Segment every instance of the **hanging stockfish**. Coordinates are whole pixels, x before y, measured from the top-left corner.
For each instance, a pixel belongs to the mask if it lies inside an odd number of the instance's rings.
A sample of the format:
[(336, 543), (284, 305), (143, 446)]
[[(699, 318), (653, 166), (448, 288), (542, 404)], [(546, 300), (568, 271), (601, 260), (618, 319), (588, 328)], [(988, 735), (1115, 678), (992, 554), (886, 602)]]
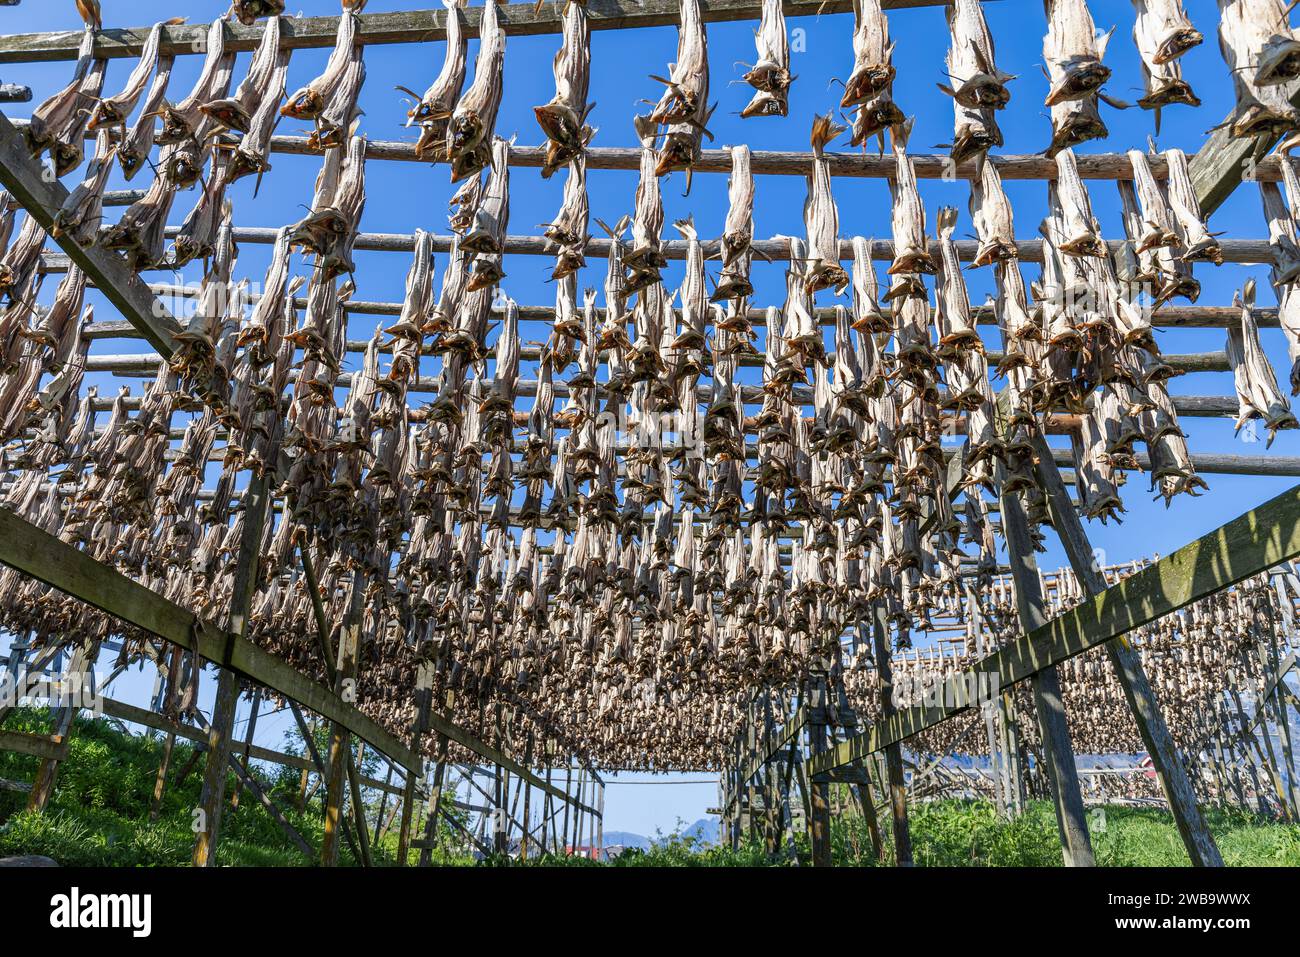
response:
[(951, 86), (940, 83), (938, 88), (953, 98), (955, 121), (951, 155), (954, 164), (984, 154), (992, 147), (1002, 145), (1003, 137), (995, 118), (995, 111), (1005, 108), (1011, 96), (1005, 84), (1015, 76), (999, 71), (995, 63), (993, 40), (987, 26), (979, 0), (958, 0), (946, 8), (952, 42), (946, 58), (947, 71)]
[(874, 241), (856, 235), (852, 240), (853, 256), (854, 260), (851, 280), (853, 291), (853, 328), (865, 334), (886, 333), (893, 329), (893, 320), (880, 306), (878, 281), (873, 263), (872, 253)]
[[(937, 307), (935, 311), (935, 321), (938, 332), (938, 354), (941, 358), (958, 359), (967, 351), (983, 352), (983, 345), (974, 321), (953, 235), (959, 215), (955, 207), (944, 207), (940, 209), (938, 225), (941, 262), (937, 285)], [(959, 407), (965, 407), (965, 397), (950, 395), (949, 400), (958, 403)]]
[[(466, 291), (472, 293), (478, 290), (494, 287), (505, 275), (502, 264), (509, 217), (509, 141), (496, 137), (491, 145), (490, 168), (483, 194), (476, 210), (473, 225), (465, 234), (460, 243), (460, 249), (474, 256), (469, 265), (469, 277)], [(453, 336), (445, 341), (449, 345), (456, 343)]]
[(1000, 175), (994, 163), (982, 163), (978, 178), (971, 179), (969, 209), (979, 242), (972, 266), (976, 268), (993, 263), (1012, 262), (1018, 257), (1018, 250), (1014, 236), (1013, 209), (1003, 189)]
[(1194, 28), (1187, 16), (1181, 0), (1133, 0), (1136, 13), (1133, 35), (1142, 63), (1146, 94), (1137, 101), (1141, 108), (1155, 110), (1155, 132), (1159, 135), (1161, 110), (1165, 106), (1176, 104), (1199, 106), (1201, 102), (1183, 76), (1178, 58), (1203, 41), (1203, 34)]
[[(294, 92), (280, 110), (281, 115), (296, 120), (311, 120), (317, 125), (314, 135), (320, 136), (320, 121), (327, 108), (338, 103), (338, 95), (341, 88), (354, 85), (359, 89), (356, 72), (364, 73), (362, 62), (362, 45), (358, 43), (357, 34), (359, 23), (355, 10), (349, 10), (345, 3), (336, 33), (334, 46), (322, 73), (305, 86)], [(352, 91), (343, 91), (351, 95)]]
[(143, 197), (123, 212), (117, 222), (103, 227), (98, 242), (103, 248), (124, 252), (128, 263), (136, 270), (155, 268), (165, 262), (165, 226), (175, 195), (175, 188), (164, 175), (156, 177)]
[(840, 107), (845, 108), (857, 106), (852, 129), (851, 146), (861, 146), (872, 136), (880, 135), (882, 151), (884, 131), (904, 123), (904, 115), (892, 99), (892, 84), (896, 71), (892, 64), (893, 43), (889, 39), (888, 24), (879, 0), (854, 0), (853, 6), (855, 23), (853, 39), (854, 67), (846, 84)]
[(1104, 524), (1112, 519), (1120, 521), (1119, 514), (1125, 510), (1118, 492), (1117, 479), (1122, 482), (1122, 475), (1114, 469), (1111, 457), (1106, 451), (1105, 438), (1094, 415), (1082, 415), (1079, 432), (1070, 434), (1075, 468), (1075, 479), (1081, 511), (1089, 519), (1100, 519)]
[(662, 198), (656, 173), (656, 157), (654, 149), (655, 133), (654, 123), (644, 117), (638, 117), (634, 122), (642, 145), (632, 227), (632, 247), (623, 258), (623, 267), (628, 270), (625, 289), (629, 297), (660, 281), (660, 270), (668, 264), (660, 248), (664, 216)]
[(184, 329), (176, 334), (177, 348), (170, 361), (172, 369), (183, 377), (200, 383), (215, 362), (215, 353), (232, 288), (230, 284), (238, 251), (233, 239), (233, 228), (230, 218), (230, 208), (228, 204), (224, 208), (210, 267), (205, 275), (193, 313)]
[(228, 181), (226, 173), (230, 160), (224, 155), (216, 154), (213, 158), (210, 173), (198, 201), (182, 224), (174, 242), (170, 265), (178, 269), (197, 259), (210, 257), (217, 238), (217, 234), (226, 204), (225, 192)]
[(689, 194), (693, 166), (699, 157), (702, 137), (707, 134), (707, 124), (714, 110), (708, 106), (709, 76), (706, 35), (698, 0), (681, 0), (679, 17), (677, 58), (671, 69), (669, 77), (651, 76), (667, 86), (648, 118), (651, 123), (667, 127), (665, 141), (659, 153), (655, 170), (657, 177), (682, 168), (687, 171), (687, 190)]
[(1055, 160), (1057, 170), (1056, 187), (1061, 215), (1062, 237), (1058, 244), (1059, 250), (1067, 256), (1084, 257), (1101, 257), (1106, 255), (1106, 246), (1100, 235), (1100, 229), (1092, 213), (1090, 199), (1078, 171), (1073, 150), (1067, 149), (1056, 153)]
[(407, 127), (415, 123), (420, 125), (420, 134), (415, 147), (417, 157), (422, 160), (438, 160), (445, 149), (448, 123), (463, 86), (466, 71), (468, 42), (464, 32), (462, 17), (466, 0), (442, 0), (446, 11), (446, 47), (443, 65), (431, 85), (421, 97), (405, 87), (397, 87), (417, 100), (407, 114)]
[(81, 164), (84, 133), (93, 108), (102, 90), (106, 61), (94, 56), (95, 30), (88, 26), (84, 32), (72, 81), (33, 110), (30, 122), (26, 129), (26, 139), (32, 155), (38, 157), (47, 150), (51, 151), (56, 176), (62, 177)]
[(290, 228), (286, 226), (277, 232), (270, 263), (263, 283), (261, 296), (253, 310), (248, 322), (241, 327), (236, 345), (245, 349), (254, 365), (261, 366), (274, 361), (282, 339), (288, 330), (286, 322), (286, 295), (288, 295), (289, 277)]
[(1180, 259), (1185, 262), (1210, 262), (1220, 266), (1224, 260), (1219, 241), (1209, 231), (1201, 211), (1191, 179), (1187, 157), (1183, 151), (1178, 149), (1168, 149), (1164, 153), (1168, 171), (1166, 186), (1166, 195), (1179, 235), (1182, 251)]
[(110, 132), (103, 129), (98, 135), (96, 153), (88, 166), (84, 180), (70, 192), (62, 207), (56, 212), (50, 232), (51, 237), (57, 239), (65, 234), (80, 246), (92, 245), (99, 232), (102, 220), (103, 193), (112, 167), (115, 149)]
[[(755, 187), (751, 166), (751, 153), (747, 145), (727, 147), (732, 163), (732, 171), (728, 181), (729, 206), (720, 245), (720, 253), (723, 263), (722, 274), (711, 298), (712, 301), (743, 300), (754, 293), (749, 277), (751, 254), (750, 247), (753, 236), (753, 211)], [(731, 330), (746, 335), (749, 331), (747, 317), (742, 327)]]
[(925, 211), (919, 195), (913, 163), (906, 151), (913, 121), (909, 119), (893, 130), (892, 143), (896, 166), (896, 175), (889, 180), (892, 199), (892, 226), (894, 246), (894, 259), (887, 273), (897, 277), (884, 299), (924, 297), (927, 293), (918, 273), (935, 273), (936, 265), (929, 252), (926, 234)]
[(1112, 31), (1102, 35), (1097, 31), (1085, 0), (1045, 0), (1049, 32), (1044, 36), (1043, 51), (1050, 87), (1045, 103), (1051, 108), (1052, 139), (1047, 151), (1049, 155), (1092, 139), (1106, 137), (1107, 131), (1098, 111), (1099, 98), (1115, 108), (1125, 108), (1129, 105), (1109, 97), (1101, 89), (1112, 73), (1101, 61)]
[(790, 72), (790, 52), (783, 9), (780, 0), (763, 0), (759, 27), (755, 34), (757, 61), (742, 78), (757, 91), (751, 101), (741, 112), (741, 118), (759, 116), (786, 116), (788, 112), (788, 90), (794, 78)]
[(415, 249), (411, 269), (408, 271), (401, 313), (397, 322), (383, 331), (393, 337), (393, 358), (388, 378), (393, 382), (408, 383), (417, 376), (421, 346), (423, 341), (423, 326), (432, 306), (432, 235), (423, 230), (417, 230), (415, 236)]
[(1285, 202), (1281, 190), (1276, 183), (1260, 182), (1259, 186), (1265, 215), (1269, 225), (1270, 250), (1273, 258), (1272, 274), (1274, 283), (1285, 286), (1295, 283), (1300, 277), (1300, 228), (1297, 224), (1297, 214), (1300, 210), (1300, 184), (1293, 165), (1284, 155), (1281, 159), (1283, 187), (1286, 191)]
[[(185, 18), (180, 17), (155, 24), (148, 35), (140, 57), (125, 83), (121, 92), (114, 96), (102, 99), (97, 102), (87, 123), (88, 132), (96, 132), (102, 127), (123, 127), (148, 86), (151, 78), (161, 66), (160, 43), (163, 27), (184, 24)], [(150, 127), (154, 126), (150, 117)]]
[(547, 138), (546, 158), (540, 174), (548, 179), (557, 169), (581, 157), (595, 132), (585, 121), (596, 104), (587, 102), (590, 70), (590, 29), (587, 18), (586, 0), (571, 0), (566, 3), (563, 15), (562, 44), (555, 57), (553, 67), (556, 91), (551, 101), (542, 106), (534, 107), (534, 114)]
[(1232, 137), (1264, 135), (1277, 139), (1300, 126), (1300, 115), (1290, 101), (1289, 81), (1300, 75), (1300, 45), (1289, 22), (1289, 10), (1281, 0), (1219, 0), (1220, 17), (1219, 36), (1221, 52), (1232, 76), (1237, 103), (1227, 125)]
[(1269, 434), (1267, 444), (1270, 445), (1278, 430), (1300, 428), (1300, 423), (1291, 411), (1289, 403), (1278, 386), (1275, 374), (1259, 342), (1257, 323), (1254, 317), (1255, 285), (1251, 278), (1234, 298), (1234, 303), (1241, 311), (1241, 326), (1229, 329), (1226, 348), (1240, 407), (1235, 425), (1238, 430), (1249, 420), (1257, 418), (1263, 419)]
[(117, 158), (127, 182), (132, 180), (137, 172), (145, 166), (155, 142), (158, 115), (166, 102), (166, 95), (175, 58), (172, 54), (159, 54), (153, 74), (153, 81), (143, 99), (138, 116), (132, 126), (124, 131), (117, 149)]
[(804, 262), (791, 264), (802, 271), (806, 293), (811, 296), (821, 289), (833, 288), (837, 296), (850, 284), (850, 276), (839, 263), (839, 217), (832, 191), (829, 163), (822, 150), (845, 128), (832, 123), (828, 115), (814, 118), (811, 137), (814, 157), (812, 173), (808, 179), (808, 189), (804, 206), (804, 218), (808, 243), (808, 259)]
[(448, 123), (444, 157), (451, 165), (453, 183), (480, 171), (492, 161), (494, 130), (503, 92), (503, 77), (506, 36), (499, 23), (496, 0), (487, 0), (480, 23), (480, 45), (475, 65), (474, 81), (458, 102)]
[(0, 294), (8, 297), (11, 303), (16, 303), (25, 298), (30, 288), (39, 275), (39, 265), (47, 234), (38, 221), (29, 215), (25, 220), (17, 238), (0, 259)]
[(204, 104), (226, 97), (233, 70), (235, 53), (226, 49), (226, 21), (219, 17), (210, 24), (205, 43), (206, 56), (199, 75), (189, 94), (177, 104), (172, 105), (164, 101), (158, 112), (160, 127), (154, 139), (159, 146), (177, 145), (198, 139), (206, 118), (202, 111)]
[(1177, 415), (1163, 381), (1151, 377), (1145, 387), (1146, 403), (1140, 414), (1142, 437), (1148, 446), (1152, 487), (1165, 499), (1167, 506), (1175, 494), (1197, 495), (1203, 490), (1208, 490), (1208, 484), (1196, 474), (1187, 444), (1185, 434), (1178, 425)]
[(586, 261), (583, 254), (589, 238), (589, 204), (586, 186), (586, 158), (580, 155), (569, 162), (569, 172), (566, 180), (561, 208), (554, 221), (546, 226), (544, 233), (545, 237), (560, 247), (556, 257), (556, 264), (551, 277), (557, 280), (586, 266)]

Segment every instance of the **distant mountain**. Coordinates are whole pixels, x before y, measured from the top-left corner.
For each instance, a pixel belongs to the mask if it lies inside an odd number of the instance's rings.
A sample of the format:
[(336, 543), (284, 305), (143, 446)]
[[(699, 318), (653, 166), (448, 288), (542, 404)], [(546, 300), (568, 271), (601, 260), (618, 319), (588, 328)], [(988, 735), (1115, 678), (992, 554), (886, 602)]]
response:
[[(682, 837), (689, 837), (703, 844), (713, 844), (718, 842), (720, 831), (719, 819), (714, 816), (700, 819), (681, 831)], [(605, 846), (637, 847), (647, 851), (657, 839), (648, 838), (642, 835), (623, 831), (606, 831), (603, 836)]]
[(618, 846), (639, 848), (647, 851), (651, 845), (651, 841), (642, 835), (623, 831), (606, 831), (603, 835), (604, 846), (609, 847)]
[(713, 844), (718, 843), (720, 832), (720, 823), (718, 817), (706, 817), (698, 820), (682, 832), (684, 837), (691, 837), (704, 844)]

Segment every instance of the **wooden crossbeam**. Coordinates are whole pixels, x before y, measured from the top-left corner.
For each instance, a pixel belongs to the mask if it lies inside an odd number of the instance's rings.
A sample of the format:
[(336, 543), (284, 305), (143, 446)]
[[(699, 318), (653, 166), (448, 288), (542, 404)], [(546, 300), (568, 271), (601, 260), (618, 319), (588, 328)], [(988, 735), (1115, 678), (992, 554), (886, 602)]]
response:
[(0, 510), (0, 562), (142, 629), (195, 652), (205, 658), (299, 702), (329, 720), (340, 723), (410, 771), (420, 775), (422, 767), (420, 757), (366, 715), (276, 657), (245, 639), (237, 639), (74, 547), (28, 523), (9, 510)]
[[(98, 247), (82, 247), (65, 234), (56, 241), (71, 260), (82, 269), (123, 317), (130, 321), (161, 354), (170, 356), (174, 351), (174, 334), (180, 330), (176, 321), (140, 278), (114, 253)], [(4, 115), (0, 113), (0, 182), (37, 222), (48, 231), (69, 194), (53, 176), (47, 176), (27, 150), (25, 140)]]
[[(1273, 263), (1274, 259), (1269, 239), (1220, 239), (1224, 262), (1239, 264)], [(356, 234), (353, 248), (358, 251), (414, 253), (416, 238), (414, 234), (363, 232)], [(552, 241), (541, 235), (515, 235), (504, 238), (503, 250), (506, 255), (554, 256), (559, 249)], [(783, 238), (754, 239), (751, 245), (757, 263), (765, 259), (777, 265), (790, 259), (790, 240)], [(237, 227), (231, 231), (234, 242), (255, 245), (274, 245), (278, 240), (279, 230), (273, 227)], [(1021, 262), (1043, 263), (1043, 240), (1025, 240), (1016, 242)], [(664, 240), (659, 249), (667, 260), (686, 260), (688, 253), (688, 241), (680, 240)], [(591, 237), (583, 253), (591, 259), (603, 259), (608, 256), (612, 241), (606, 237)], [(872, 259), (878, 262), (893, 261), (894, 252), (892, 240), (876, 239), (872, 248)], [(973, 261), (980, 245), (977, 240), (960, 240), (955, 243), (959, 259), (965, 262)], [(433, 253), (449, 253), (452, 247), (453, 235), (431, 235)], [(716, 258), (720, 253), (720, 240), (706, 240), (699, 243), (706, 258)], [(853, 252), (851, 239), (840, 239), (840, 261), (853, 261)], [(1120, 251), (1125, 243), (1110, 239), (1107, 243), (1112, 255)], [(934, 240), (929, 243), (930, 252), (937, 259), (940, 255), (939, 242)], [(165, 231), (170, 238), (177, 235), (180, 227), (172, 226)]]
[(59, 736), (39, 735), (16, 731), (8, 731), (0, 730), (0, 751), (10, 751), (37, 757), (44, 760), (57, 761), (66, 760), (69, 744), (65, 737), (60, 740)]
[[(976, 665), (952, 679), (951, 688), (978, 688), (979, 675), (990, 675), (1002, 691), (1048, 667), (1103, 644), (1300, 554), (1300, 489), (1298, 485), (1132, 575), (982, 660)], [(861, 759), (893, 743), (900, 742), (968, 710), (975, 702), (949, 705), (912, 707), (807, 761), (807, 774), (820, 774)]]
[[(206, 734), (196, 727), (173, 721), (156, 712), (114, 699), (104, 698), (100, 700), (100, 711), (107, 716), (164, 732), (173, 733), (186, 740), (202, 744), (206, 744)], [(252, 759), (300, 770), (315, 771), (315, 766), (309, 758), (276, 751), (255, 745), (247, 747), (248, 756)], [(365, 776), (360, 782), (366, 787), (394, 794), (402, 794), (403, 787)]]
[[(447, 10), (440, 9), (360, 14), (356, 42), (367, 45), (431, 42), (446, 38)], [(678, 0), (587, 0), (588, 21), (592, 31), (676, 25), (679, 19)], [(82, 34), (80, 30), (0, 36), (0, 64), (76, 59)], [(507, 36), (528, 36), (560, 33), (562, 29), (563, 3), (529, 3), (499, 4), (498, 19)], [(282, 17), (282, 49), (305, 49), (334, 47), (339, 16)], [(94, 55), (107, 59), (140, 56), (151, 27), (102, 30), (96, 37)], [(701, 0), (701, 13), (705, 23), (758, 19), (762, 9), (760, 0)], [(200, 53), (209, 27), (205, 24), (190, 24), (163, 28), (161, 53), (180, 55)], [(848, 12), (853, 8), (850, 0), (783, 0), (784, 16), (793, 17)], [(259, 44), (265, 24), (260, 22), (250, 26), (226, 23), (226, 51), (252, 51)], [(884, 10), (941, 6), (945, 0), (881, 0)], [(477, 37), (483, 7), (463, 9), (465, 35)]]

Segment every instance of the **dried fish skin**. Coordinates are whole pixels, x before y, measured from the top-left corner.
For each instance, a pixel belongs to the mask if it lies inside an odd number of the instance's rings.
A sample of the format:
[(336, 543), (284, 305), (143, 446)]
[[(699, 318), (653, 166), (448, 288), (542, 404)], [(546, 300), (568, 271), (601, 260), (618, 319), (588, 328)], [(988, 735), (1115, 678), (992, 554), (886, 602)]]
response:
[(853, 8), (855, 25), (853, 37), (854, 67), (846, 84), (840, 107), (845, 108), (862, 104), (882, 94), (888, 97), (896, 71), (892, 64), (893, 43), (889, 40), (887, 19), (878, 0), (854, 0)]
[(888, 271), (890, 275), (896, 275), (921, 272), (934, 274), (936, 266), (929, 252), (926, 234), (925, 211), (919, 195), (913, 163), (907, 152), (907, 142), (913, 121), (909, 120), (902, 126), (894, 130), (892, 144), (896, 166), (896, 175), (889, 180), (892, 199), (892, 226), (895, 252), (893, 261)]
[(416, 147), (416, 156), (423, 160), (438, 160), (445, 149), (447, 126), (463, 87), (466, 72), (468, 41), (464, 31), (462, 11), (467, 0), (442, 0), (447, 12), (447, 35), (444, 61), (439, 73), (424, 94), (408, 112), (407, 126), (417, 123), (422, 129)]
[(801, 265), (807, 295), (812, 296), (820, 289), (833, 288), (838, 296), (850, 283), (850, 276), (839, 263), (839, 217), (833, 194), (829, 164), (823, 149), (845, 128), (832, 123), (829, 116), (817, 116), (814, 121), (811, 137), (814, 157), (812, 172), (808, 179), (808, 190), (804, 207), (804, 217), (808, 243), (808, 260)]
[(986, 162), (981, 165), (978, 178), (971, 180), (969, 210), (980, 242), (971, 266), (976, 268), (995, 263), (1018, 259), (1018, 248), (1015, 241), (1012, 206), (1002, 187), (1001, 178), (995, 163)]
[(1110, 34), (1099, 35), (1085, 0), (1044, 0), (1049, 29), (1043, 41), (1043, 58), (1047, 67), (1050, 89), (1044, 105), (1050, 106), (1096, 94), (1110, 77), (1112, 71), (1101, 63)]
[[(1063, 150), (1054, 156), (1057, 168), (1056, 191), (1059, 202), (1063, 239), (1057, 244), (1060, 251), (1069, 256), (1105, 257), (1107, 250), (1091, 208), (1090, 198), (1078, 172), (1076, 161), (1072, 150)], [(1129, 151), (1131, 160), (1135, 151)]]
[(475, 65), (474, 80), (457, 104), (449, 121), (444, 156), (452, 165), (452, 183), (483, 169), (491, 159), (491, 145), (497, 114), (503, 94), (503, 71), (506, 42), (506, 36), (500, 25), (495, 0), (487, 0), (480, 25), (480, 45)]
[(542, 169), (542, 178), (548, 178), (560, 167), (582, 155), (595, 132), (585, 122), (594, 104), (587, 103), (590, 71), (590, 32), (585, 3), (568, 2), (563, 15), (562, 42), (554, 61), (556, 93), (549, 103), (534, 108), (534, 114), (548, 140), (546, 160)]
[(1289, 24), (1286, 10), (1280, 0), (1219, 0), (1220, 19), (1219, 32), (1220, 50), (1232, 76), (1237, 103), (1229, 125), (1231, 136), (1239, 138), (1265, 134), (1278, 138), (1300, 126), (1300, 114), (1289, 101), (1289, 91), (1283, 88), (1287, 81), (1300, 74), (1300, 47)]
[(757, 61), (742, 78), (757, 91), (750, 102), (741, 112), (742, 119), (757, 116), (786, 116), (788, 112), (788, 91), (793, 79), (790, 72), (790, 52), (781, 0), (763, 0), (759, 28), (755, 34)]
[(159, 56), (151, 85), (145, 95), (136, 121), (123, 135), (117, 149), (117, 158), (125, 179), (130, 182), (139, 170), (144, 167), (155, 143), (157, 115), (166, 103), (166, 95), (175, 58), (170, 53)]
[(87, 131), (96, 132), (102, 127), (115, 127), (124, 125), (146, 89), (160, 62), (160, 41), (164, 26), (173, 25), (175, 21), (156, 23), (148, 35), (140, 57), (128, 78), (122, 91), (114, 96), (102, 99), (97, 102), (87, 123)]
[(319, 118), (333, 99), (336, 89), (342, 84), (360, 55), (357, 39), (358, 20), (354, 12), (345, 9), (340, 17), (333, 48), (322, 73), (303, 87), (291, 94), (280, 110), (281, 115), (289, 119), (314, 121)]
[(679, 8), (678, 44), (676, 61), (672, 66), (669, 78), (654, 77), (667, 87), (650, 114), (650, 119), (656, 124), (667, 125), (698, 121), (707, 111), (709, 79), (707, 51), (707, 39), (698, 0), (681, 0)]
[(552, 278), (557, 279), (574, 272), (586, 265), (584, 253), (589, 237), (589, 203), (586, 185), (586, 159), (580, 155), (570, 161), (561, 208), (555, 219), (544, 231), (546, 238), (560, 247)]
[(972, 111), (1004, 109), (1010, 99), (1010, 93), (1005, 84), (1015, 77), (1000, 70), (996, 66), (993, 40), (984, 17), (982, 6), (979, 0), (955, 0), (946, 9), (952, 42), (947, 59), (948, 74), (952, 85), (939, 84), (940, 88), (958, 103)]
[(201, 111), (201, 106), (226, 96), (233, 71), (235, 53), (226, 51), (225, 18), (218, 18), (210, 25), (205, 41), (206, 56), (199, 75), (189, 94), (173, 107), (164, 101), (158, 112), (161, 124), (155, 136), (156, 143), (161, 146), (173, 146), (200, 138), (206, 119)]
[(958, 217), (956, 207), (942, 207), (939, 213), (938, 224), (941, 259), (937, 288), (936, 325), (939, 331), (938, 352), (939, 357), (957, 356), (968, 350), (983, 351), (983, 345), (974, 322), (953, 236)]
[(1241, 326), (1229, 329), (1226, 347), (1229, 363), (1232, 370), (1239, 406), (1236, 427), (1239, 431), (1248, 420), (1262, 418), (1270, 435), (1266, 444), (1270, 445), (1278, 430), (1300, 428), (1300, 423), (1292, 412), (1288, 401), (1279, 388), (1275, 374), (1260, 344), (1254, 312), (1255, 289), (1253, 278), (1234, 296), (1234, 303), (1241, 311)]

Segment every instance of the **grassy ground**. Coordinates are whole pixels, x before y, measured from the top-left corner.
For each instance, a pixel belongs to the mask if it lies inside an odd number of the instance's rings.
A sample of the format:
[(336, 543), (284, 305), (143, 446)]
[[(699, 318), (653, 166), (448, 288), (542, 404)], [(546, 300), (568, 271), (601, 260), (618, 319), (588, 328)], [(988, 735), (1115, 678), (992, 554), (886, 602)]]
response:
[[(24, 811), (25, 794), (0, 790), (0, 855), (44, 854), (67, 866), (160, 866), (189, 864), (194, 839), (190, 814), (198, 802), (202, 763), (178, 784), (178, 773), (193, 755), (190, 746), (178, 742), (172, 755), (172, 773), (157, 822), (149, 822), (149, 805), (161, 750), (161, 738), (123, 734), (107, 721), (78, 720), (51, 804), (42, 815)], [(1051, 805), (1037, 801), (1016, 821), (1000, 820), (989, 803), (965, 801), (936, 801), (911, 806), (911, 828), (916, 864), (923, 866), (1061, 866), (1061, 858)], [(1188, 863), (1170, 815), (1155, 808), (1110, 807), (1091, 809), (1089, 822), (1098, 863), (1104, 866), (1179, 866)], [(1261, 820), (1241, 810), (1210, 808), (1206, 815), (1228, 865), (1300, 866), (1300, 826)], [(236, 810), (224, 812), (219, 858), (226, 865), (300, 866), (309, 863), (251, 796), (245, 794)], [(673, 833), (647, 852), (627, 854), (609, 866), (771, 866), (791, 863), (787, 853), (770, 860), (756, 843), (735, 849), (705, 846)], [(272, 776), (255, 767), (259, 781), (311, 845), (319, 848), (322, 832), (319, 798), (298, 810), (299, 772), (281, 768)], [(832, 832), (834, 862), (849, 866), (876, 866), (867, 831), (858, 818), (835, 819)], [(36, 758), (0, 751), (0, 779), (31, 781), (38, 763)], [(7, 729), (49, 733), (48, 718), (41, 712), (25, 711), (8, 718)], [(545, 857), (529, 861), (530, 866), (600, 866), (587, 859)], [(373, 852), (378, 864), (393, 864), (396, 839), (390, 832)], [(801, 834), (794, 850), (802, 865), (810, 863), (806, 839)], [(440, 853), (438, 864), (471, 864), (467, 857)], [(342, 864), (353, 863), (346, 844), (341, 851)], [(484, 864), (518, 864), (503, 860)]]

